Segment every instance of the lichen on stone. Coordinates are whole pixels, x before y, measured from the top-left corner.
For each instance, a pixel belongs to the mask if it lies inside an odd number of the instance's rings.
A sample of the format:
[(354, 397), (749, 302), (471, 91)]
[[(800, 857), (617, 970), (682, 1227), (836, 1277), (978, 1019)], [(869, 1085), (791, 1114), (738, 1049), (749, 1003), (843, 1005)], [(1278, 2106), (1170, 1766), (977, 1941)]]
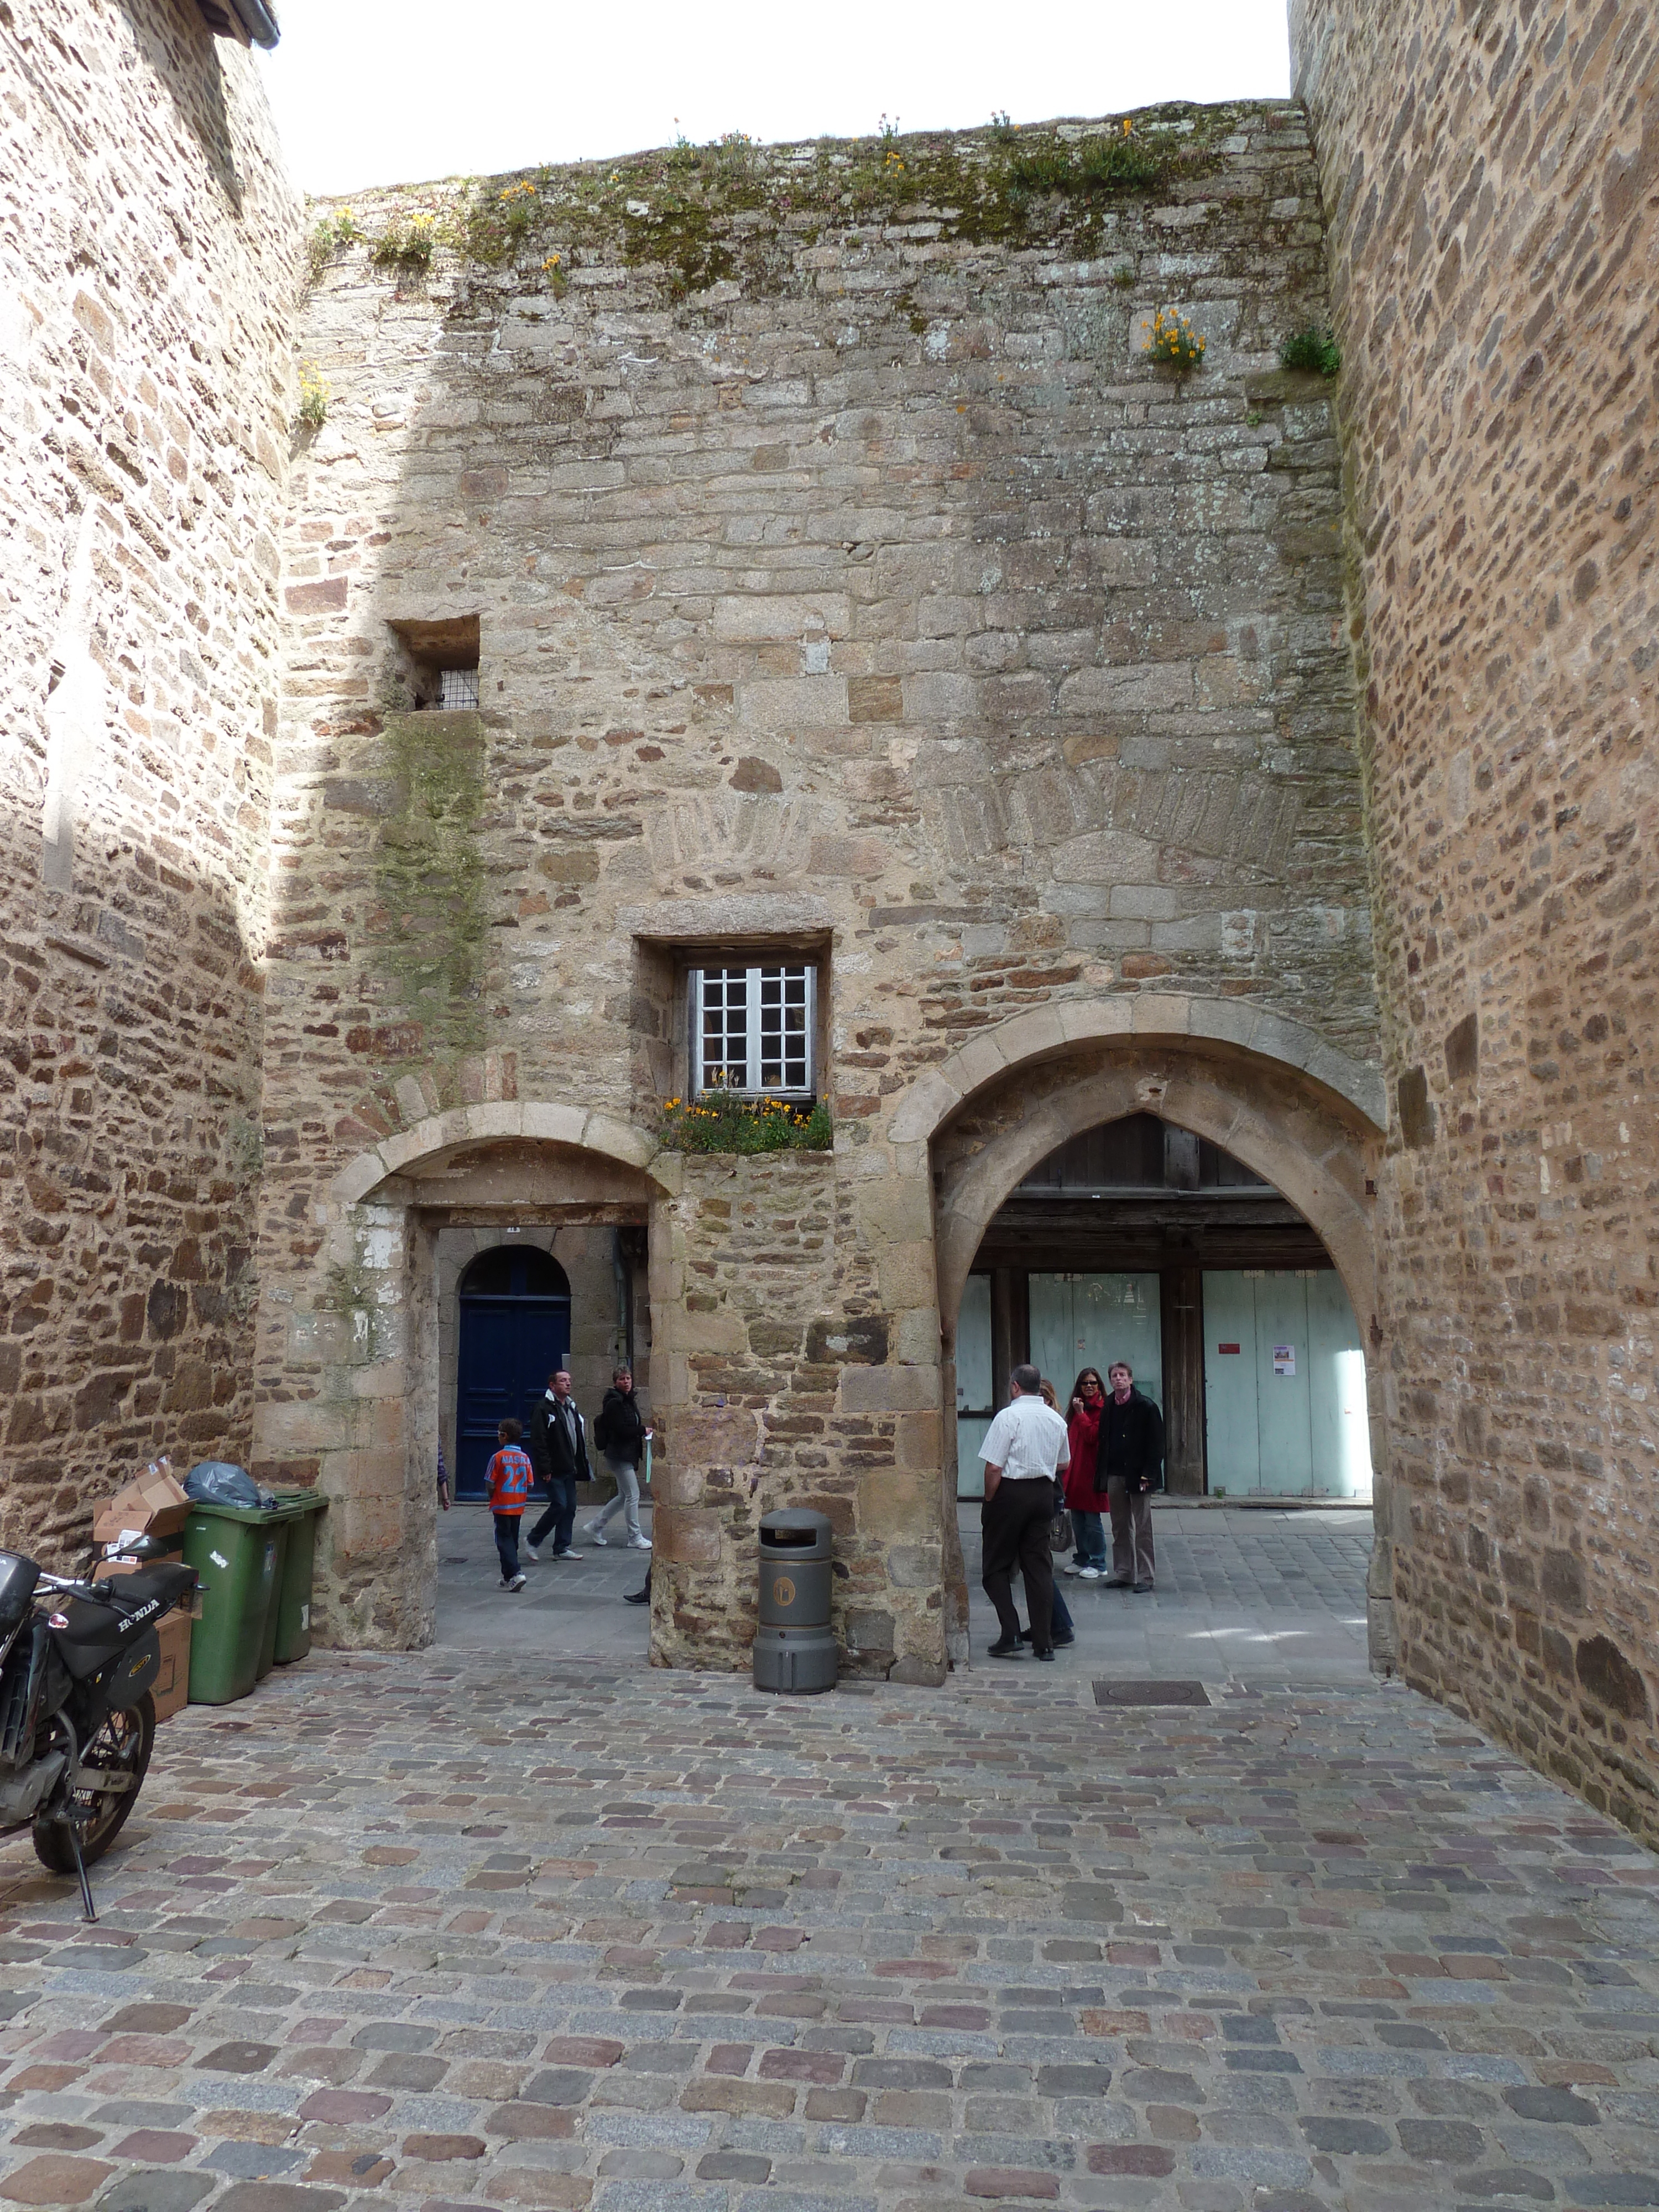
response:
[(396, 989), (402, 1003), (419, 1021), (428, 1047), (456, 1056), (481, 1048), (485, 1034), (483, 984), (487, 963), (488, 916), (484, 861), (477, 830), (485, 803), (483, 723), (478, 713), (428, 710), (386, 715), (382, 732), (399, 793), (398, 809), (381, 823), (374, 866), (378, 905), (370, 933), (374, 963)]

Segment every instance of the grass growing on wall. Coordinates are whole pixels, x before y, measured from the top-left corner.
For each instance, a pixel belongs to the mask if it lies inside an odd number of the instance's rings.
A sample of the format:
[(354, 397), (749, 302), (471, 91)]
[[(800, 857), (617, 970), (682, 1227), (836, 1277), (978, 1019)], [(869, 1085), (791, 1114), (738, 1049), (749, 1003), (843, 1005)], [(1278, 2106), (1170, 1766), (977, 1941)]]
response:
[(477, 712), (422, 711), (386, 716), (383, 730), (401, 799), (400, 810), (382, 825), (374, 863), (379, 910), (374, 933), (375, 962), (395, 983), (404, 1006), (421, 1022), (429, 1044), (460, 1054), (482, 1048), (485, 1027), (483, 988), (489, 947), (485, 866), (477, 828), (485, 806), (483, 722)]
[(981, 134), (901, 133), (890, 124), (869, 138), (763, 148), (737, 131), (702, 147), (686, 142), (607, 162), (550, 167), (423, 192), (421, 213), (399, 216), (372, 243), (374, 259), (408, 269), (411, 232), (428, 253), (433, 240), (481, 270), (501, 270), (556, 295), (574, 269), (593, 260), (661, 270), (667, 295), (676, 301), (726, 280), (755, 292), (777, 289), (794, 251), (825, 231), (869, 222), (930, 222), (947, 240), (1054, 240), (1085, 254), (1102, 246), (1115, 202), (1178, 191), (1213, 170), (1243, 109), (1170, 104), (1098, 125), (1018, 128), (1000, 117)]

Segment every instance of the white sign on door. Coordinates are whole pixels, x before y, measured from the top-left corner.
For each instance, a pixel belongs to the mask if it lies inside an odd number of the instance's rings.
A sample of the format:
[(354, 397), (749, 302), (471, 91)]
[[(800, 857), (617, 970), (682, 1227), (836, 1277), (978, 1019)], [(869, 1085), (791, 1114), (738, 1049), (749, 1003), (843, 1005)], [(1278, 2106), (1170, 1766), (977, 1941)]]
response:
[(1275, 1376), (1294, 1376), (1296, 1373), (1296, 1361), (1294, 1345), (1275, 1345), (1273, 1348), (1273, 1366)]

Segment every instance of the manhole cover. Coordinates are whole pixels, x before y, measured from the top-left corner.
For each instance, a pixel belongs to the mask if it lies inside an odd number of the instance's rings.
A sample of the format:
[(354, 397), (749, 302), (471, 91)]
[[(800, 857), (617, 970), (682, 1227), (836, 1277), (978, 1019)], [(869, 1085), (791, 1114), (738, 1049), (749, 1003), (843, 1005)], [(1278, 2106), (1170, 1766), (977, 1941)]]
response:
[(1195, 1680), (1130, 1680), (1094, 1681), (1092, 1686), (1096, 1704), (1100, 1706), (1195, 1705), (1208, 1706), (1211, 1703), (1201, 1682)]

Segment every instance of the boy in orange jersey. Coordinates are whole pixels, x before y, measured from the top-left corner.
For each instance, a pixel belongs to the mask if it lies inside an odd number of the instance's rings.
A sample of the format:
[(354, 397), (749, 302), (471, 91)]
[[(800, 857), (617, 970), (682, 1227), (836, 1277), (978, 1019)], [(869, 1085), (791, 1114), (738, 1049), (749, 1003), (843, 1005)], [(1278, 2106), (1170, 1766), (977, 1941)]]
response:
[(514, 1593), (522, 1589), (527, 1579), (519, 1566), (519, 1530), (534, 1475), (530, 1458), (521, 1448), (522, 1425), (517, 1419), (508, 1418), (497, 1425), (500, 1448), (489, 1462), (486, 1477), (501, 1573), (501, 1589)]

